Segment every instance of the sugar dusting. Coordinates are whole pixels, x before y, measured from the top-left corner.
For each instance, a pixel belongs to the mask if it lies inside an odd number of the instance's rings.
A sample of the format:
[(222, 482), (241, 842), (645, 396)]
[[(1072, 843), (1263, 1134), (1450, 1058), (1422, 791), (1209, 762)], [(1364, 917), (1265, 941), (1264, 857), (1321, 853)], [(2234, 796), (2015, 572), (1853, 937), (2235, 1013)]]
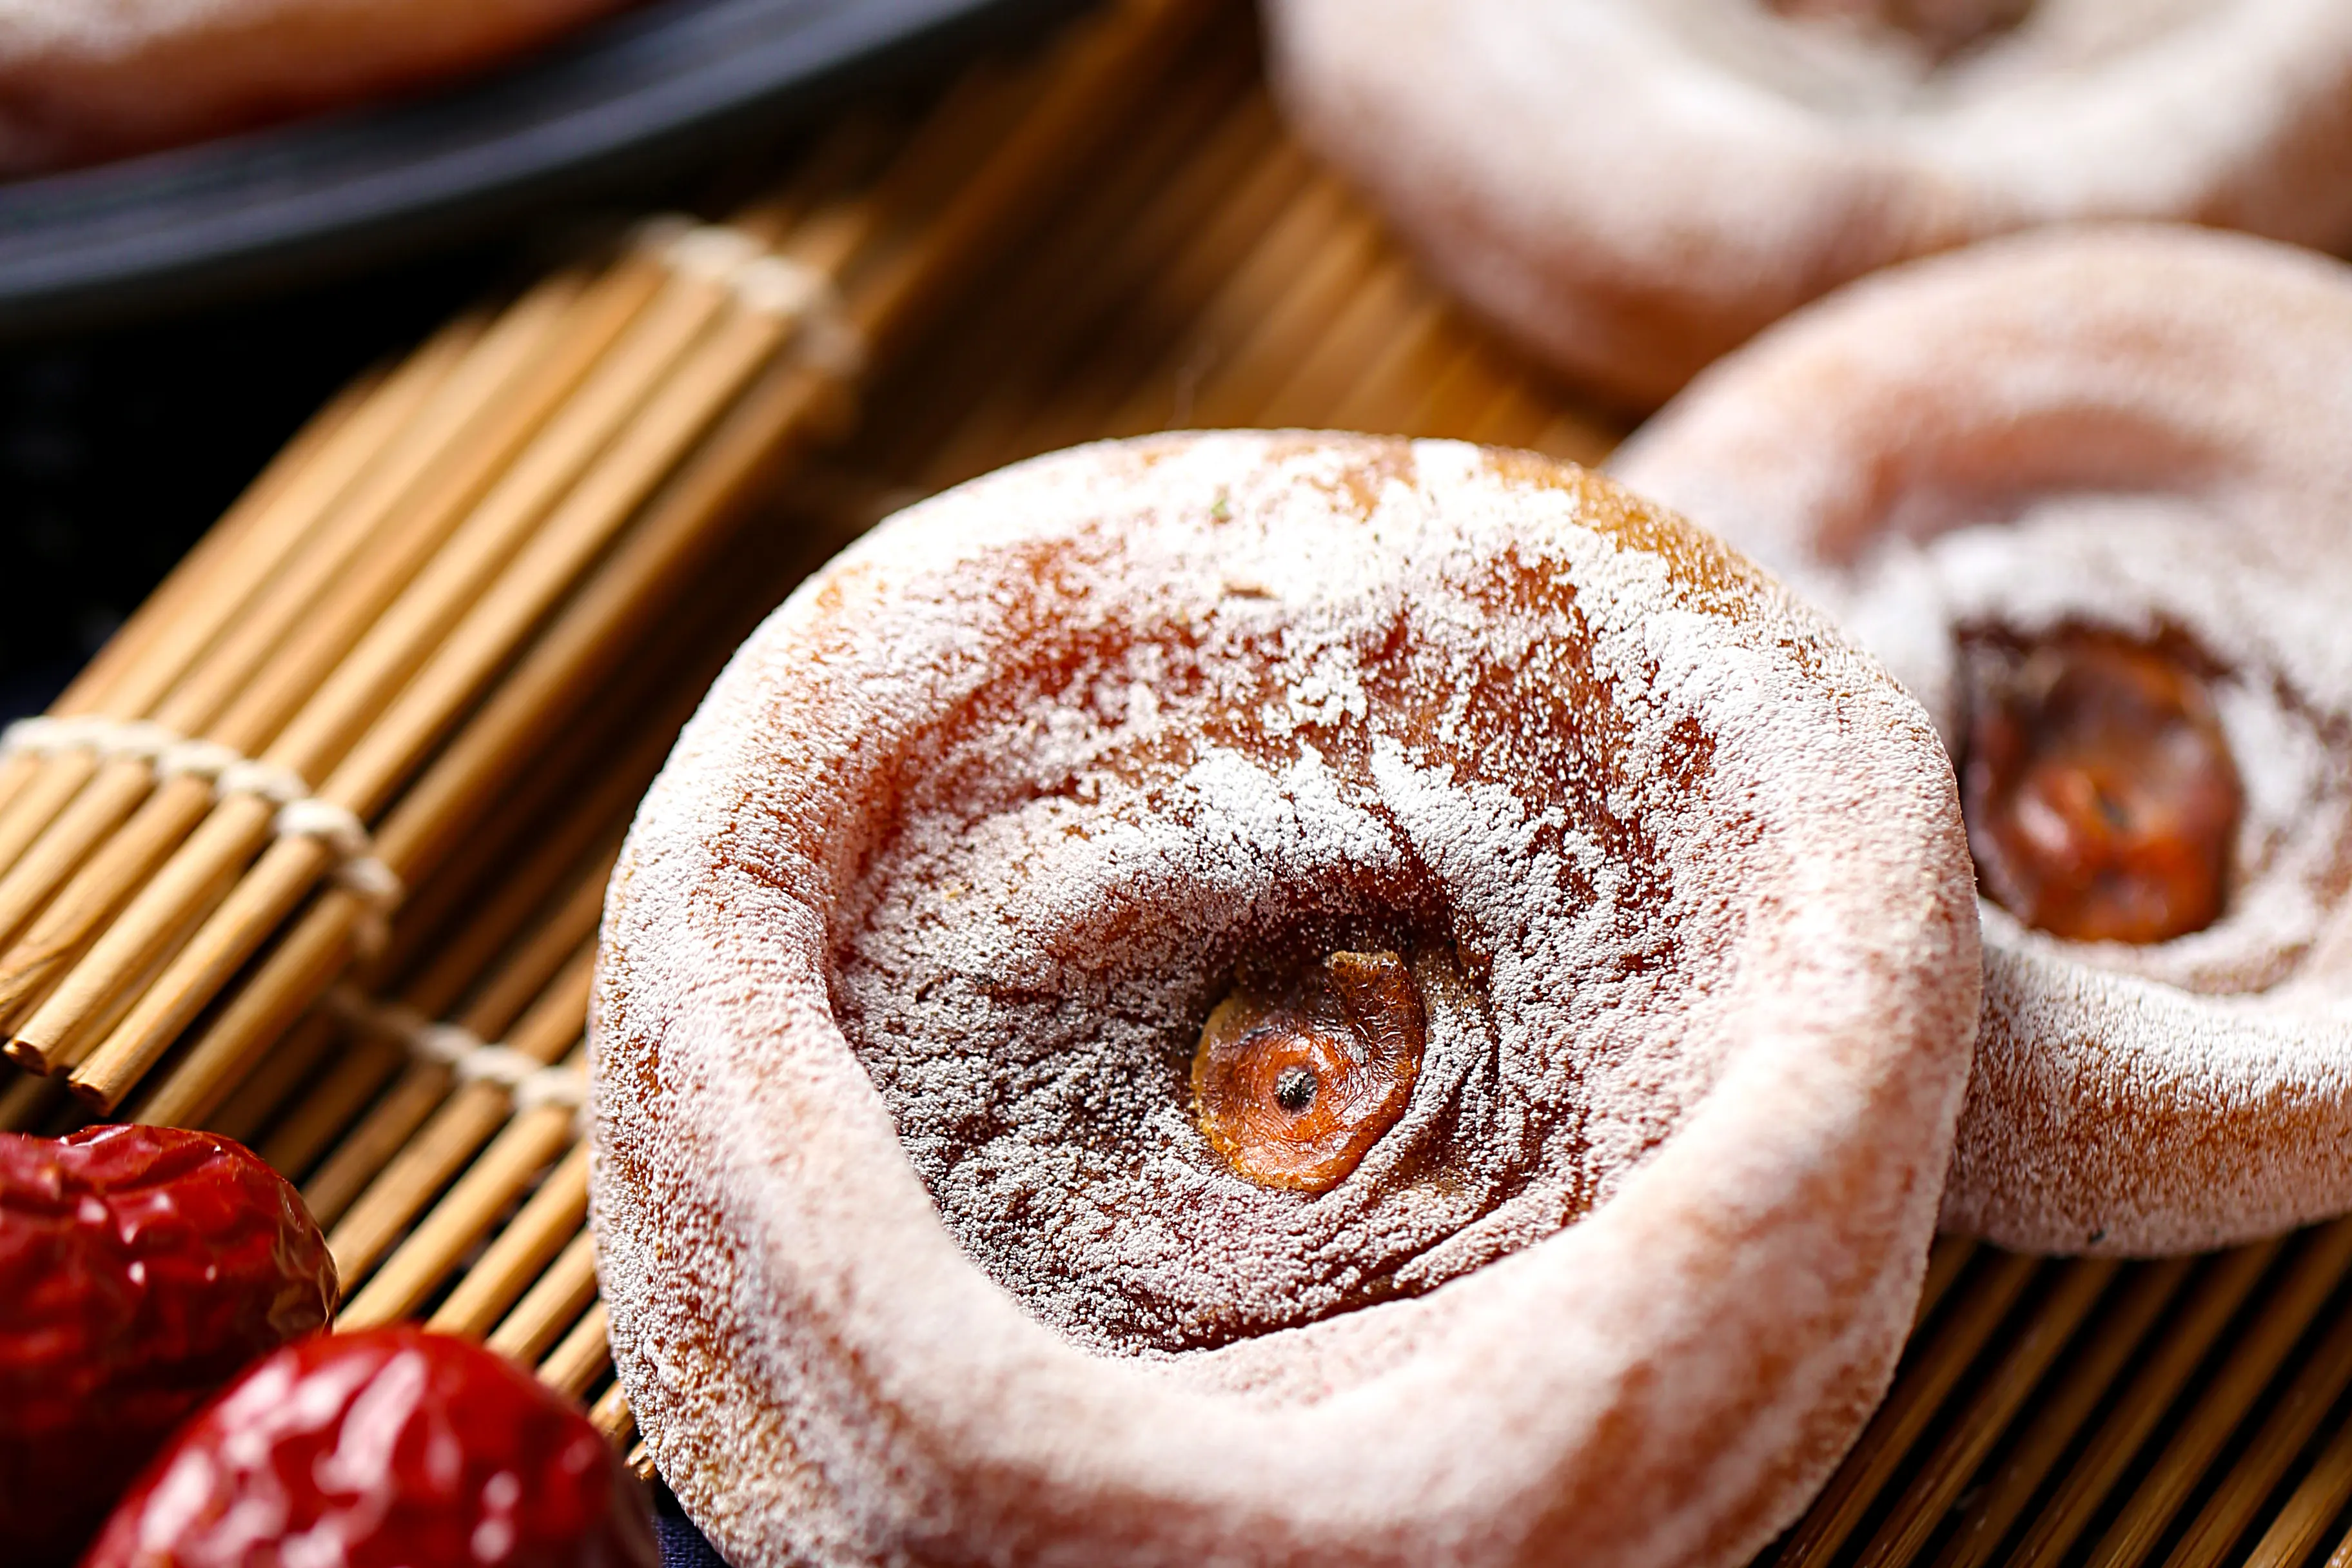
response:
[(2086, 627), (2180, 641), (2199, 653), (2246, 794), (2225, 914), (2207, 930), (2148, 946), (2062, 942), (1987, 906), (1988, 1013), (1947, 1219), (2014, 1245), (2063, 1250), (2158, 1251), (2221, 1245), (2352, 1206), (2352, 645), (2341, 619), (2352, 591), (2352, 270), (2272, 246), (2183, 231), (2115, 230), (2008, 243), (1895, 273), (1793, 321), (1707, 376), (1629, 447), (1615, 466), (1628, 482), (1688, 511), (1787, 576), (1880, 655), (1956, 745), (1967, 721), (1956, 654), (1962, 636)]
[[(730, 666), (644, 805), (611, 892), (591, 1028), (596, 1091), (592, 1208), (617, 1370), (663, 1473), (730, 1559), (742, 1563), (1565, 1562), (1590, 1568), (1741, 1563), (1802, 1507), (1883, 1393), (1909, 1320), (1974, 1025), (1979, 963), (1951, 784), (1923, 715), (1873, 664), (1710, 542), (1599, 481), (1519, 455), (1339, 437), (1231, 435), (1087, 447), (1006, 471), (901, 515), (804, 586)], [(1193, 1141), (1177, 1064), (1243, 943), (1354, 942), (1375, 931), (1414, 952), (1436, 1037), (1405, 1116), (1338, 1188), (1313, 1200), (1244, 1188)]]
[[(945, 1221), (978, 1262), (1042, 1319), (1090, 1349), (1151, 1353), (1202, 1349), (1427, 1289), (1567, 1222), (1602, 1197), (1707, 1084), (1714, 1064), (1685, 1040), (1719, 959), (1680, 935), (1723, 874), (1692, 866), (1691, 845), (1739, 834), (1722, 820), (1703, 836), (1713, 731), (1686, 707), (1636, 700), (1622, 677), (1693, 661), (1696, 618), (1667, 614), (1597, 628), (1540, 556), (1489, 558), (1469, 547), (1482, 518), (1434, 520), (1410, 504), (1412, 479), (1328, 448), (1288, 453), (1224, 486), (1213, 555), (1201, 554), (1198, 520), (1130, 525), (1108, 563), (1065, 557), (1056, 585), (1083, 625), (1001, 679), (935, 739), (835, 935), (835, 1006)], [(1194, 1126), (1185, 1076), (1202, 1023), (1245, 953), (1297, 955), (1372, 944), (1412, 952), (1432, 1008), (1428, 1054), (1407, 1114), (1350, 1179), (1322, 1196), (1264, 1190), (1231, 1173)], [(1358, 517), (1327, 515), (1333, 494), (1380, 515), (1368, 539)]]
[[(1276, 80), (1300, 133), (1365, 187), (1454, 290), (1573, 377), (1634, 404), (1656, 404), (1722, 353), (1833, 286), (1903, 259), (2037, 226), (2124, 216), (2213, 223), (2332, 249), (2352, 236), (2352, 195), (2338, 154), (2352, 132), (2352, 7), (2295, 0), (1942, 0), (1897, 6), (1843, 0), (1276, 0), (1266, 8)], [(1960, 23), (1938, 43), (1909, 28), (1776, 12), (1905, 13)]]

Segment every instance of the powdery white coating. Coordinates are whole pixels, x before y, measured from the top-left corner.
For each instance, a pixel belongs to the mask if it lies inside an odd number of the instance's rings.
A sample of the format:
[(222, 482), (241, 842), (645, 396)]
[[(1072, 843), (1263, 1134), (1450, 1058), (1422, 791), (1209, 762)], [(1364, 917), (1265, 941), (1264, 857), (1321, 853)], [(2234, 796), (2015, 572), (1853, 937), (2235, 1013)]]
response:
[(628, 0), (0, 0), (0, 175), (16, 174), (170, 145), (422, 84), (512, 55)]
[(1267, 11), (1277, 84), (1300, 131), (1366, 187), (1453, 289), (1576, 379), (1644, 406), (1663, 400), (1707, 363), (1804, 301), (1884, 265), (2021, 227), (2086, 218), (2182, 218), (2327, 247), (2352, 237), (2352, 11), (2338, 0), (2038, 0), (2017, 25), (1938, 62), (1899, 28), (1780, 14), (1759, 0), (1272, 0)]
[(2032, 1250), (2154, 1253), (2225, 1245), (2352, 1207), (2352, 275), (2341, 263), (2260, 241), (2186, 229), (2106, 228), (1999, 241), (1861, 283), (1785, 323), (1703, 376), (1612, 460), (1618, 477), (1715, 528), (1831, 611), (1922, 699), (1956, 750), (1967, 718), (1955, 673), (1955, 632), (1999, 627), (2028, 636), (2063, 624), (2186, 636), (2219, 667), (2213, 693), (2247, 795), (2227, 910), (2209, 930), (2148, 946), (2063, 942), (1985, 906), (1986, 1014), (1944, 1217), (1948, 1225)]
[[(619, 1373), (666, 1479), (736, 1563), (1732, 1563), (1795, 1516), (1881, 1395), (1909, 1321), (1969, 1054), (1980, 971), (1957, 801), (1927, 721), (1876, 667), (1713, 541), (1580, 471), (1458, 445), (1252, 432), (1107, 444), (1024, 463), (900, 513), (794, 594), (730, 665), (645, 803), (610, 892), (595, 1000), (593, 1213)], [(1222, 1170), (1189, 1122), (1181, 1068), (1237, 948), (1394, 928), (1416, 941), (1435, 1037), (1402, 1120), (1331, 1194), (1266, 1193)]]

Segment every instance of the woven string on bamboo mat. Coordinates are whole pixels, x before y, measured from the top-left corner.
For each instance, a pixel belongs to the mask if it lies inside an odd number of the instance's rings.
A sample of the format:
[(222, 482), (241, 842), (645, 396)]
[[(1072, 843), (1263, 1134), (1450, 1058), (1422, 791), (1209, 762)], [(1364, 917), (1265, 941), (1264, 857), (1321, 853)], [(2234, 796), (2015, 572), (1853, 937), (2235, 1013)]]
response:
[[(1351, 197), (1284, 136), (1260, 79), (1250, 17), (1219, 0), (1123, 0), (1028, 56), (980, 67), (917, 116), (852, 112), (766, 195), (717, 223), (652, 219), (604, 251), (465, 317), (323, 410), (57, 704), (0, 757), (0, 1022), (9, 1036), (0, 1126), (57, 1129), (98, 1112), (209, 1126), (246, 1140), (300, 1183), (343, 1271), (345, 1327), (418, 1316), (531, 1363), (624, 1445), (634, 1434), (611, 1367), (585, 1223), (586, 1155), (576, 1131), (583, 1016), (603, 888), (633, 805), (724, 655), (801, 575), (896, 505), (1006, 462), (1085, 439), (1186, 426), (1302, 426), (1465, 437), (1597, 461), (1623, 429), (1549, 385), (1454, 313)], [(2033, 1260), (1947, 1240), (1934, 1253), (1918, 1328), (1893, 1391), (1820, 1500), (1764, 1561), (1790, 1564), (2351, 1564), (2352, 1223), (2218, 1255), (2144, 1264)]]

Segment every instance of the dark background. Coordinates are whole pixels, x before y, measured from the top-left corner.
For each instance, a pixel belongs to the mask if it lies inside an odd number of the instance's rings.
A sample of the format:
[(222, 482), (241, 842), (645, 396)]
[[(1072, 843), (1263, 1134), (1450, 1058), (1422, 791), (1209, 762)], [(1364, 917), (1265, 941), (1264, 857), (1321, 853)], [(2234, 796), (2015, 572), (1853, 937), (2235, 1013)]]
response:
[[(531, 175), (509, 192), (444, 212), (420, 174), (417, 219), (237, 267), (217, 266), (207, 305), (174, 306), (203, 292), (194, 279), (160, 276), (154, 288), (110, 285), (94, 329), (10, 314), (0, 341), (0, 721), (43, 708), (314, 409), (353, 374), (414, 343), (466, 302), (530, 278), (614, 218), (665, 207), (722, 215), (788, 167), (810, 131), (848, 99), (919, 100), (982, 47), (1035, 37), (1078, 0), (868, 0), (850, 43), (793, 33), (806, 19), (846, 13), (838, 0), (641, 0), (640, 5), (542, 58), (412, 103), (375, 106), (231, 141), (163, 156), (163, 168), (188, 159), (196, 192), (234, 175), (242, 157), (299, 183), (311, 161), (357, 158), (374, 175), (386, 171), (362, 155), (374, 143), (426, 156), (457, 145), (496, 163), (508, 121), (543, 142), (579, 142), (583, 161)], [(702, 121), (676, 103), (598, 94), (661, 84), (671, 72), (686, 87), (738, 93)], [(780, 72), (770, 97), (725, 78), (730, 60), (763, 39), (782, 40), (763, 67)], [(37, 202), (16, 240), (49, 258)], [(79, 201), (112, 225), (124, 216), (84, 196), (51, 204), (70, 213)], [(643, 145), (603, 146), (643, 119)]]
[(516, 266), (512, 248), (471, 250), (336, 283), (100, 331), (0, 344), (0, 574), (7, 612), (0, 617), (0, 719), (39, 710), (54, 695), (312, 411), (354, 373), (407, 345)]

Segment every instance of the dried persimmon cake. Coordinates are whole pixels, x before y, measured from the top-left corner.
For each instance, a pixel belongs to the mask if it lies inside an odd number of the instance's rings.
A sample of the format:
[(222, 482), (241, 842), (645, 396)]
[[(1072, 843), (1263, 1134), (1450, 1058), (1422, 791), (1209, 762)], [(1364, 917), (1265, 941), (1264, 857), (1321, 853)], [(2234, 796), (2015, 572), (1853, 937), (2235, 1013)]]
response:
[(1946, 1209), (1950, 1226), (2032, 1250), (2150, 1254), (2246, 1241), (2352, 1206), (2352, 267), (2245, 237), (2148, 225), (2021, 236), (1886, 273), (1793, 318), (1707, 374), (1612, 460), (1623, 479), (1717, 529), (1836, 616), (1924, 701), (1957, 758), (1985, 910), (1986, 1014)]
[(620, 1376), (665, 1477), (739, 1563), (929, 1562), (1733, 1563), (1786, 1524), (1844, 1450), (1889, 1378), (1917, 1290), (1977, 1007), (1977, 935), (1954, 783), (1923, 713), (1874, 664), (1709, 537), (1579, 469), (1457, 444), (1266, 433), (1171, 437), (1081, 448), (1006, 469), (900, 513), (798, 591), (737, 656), (644, 806), (611, 893), (596, 1009), (595, 1219)]
[(2094, 219), (2178, 219), (2335, 247), (2352, 238), (2352, 7), (2325, 0), (1270, 0), (1265, 8), (1276, 83), (1300, 134), (1362, 184), (1440, 279), (1521, 343), (1577, 380), (1634, 405), (1655, 405), (1713, 360), (1797, 307), (1875, 268), (2006, 232)]

